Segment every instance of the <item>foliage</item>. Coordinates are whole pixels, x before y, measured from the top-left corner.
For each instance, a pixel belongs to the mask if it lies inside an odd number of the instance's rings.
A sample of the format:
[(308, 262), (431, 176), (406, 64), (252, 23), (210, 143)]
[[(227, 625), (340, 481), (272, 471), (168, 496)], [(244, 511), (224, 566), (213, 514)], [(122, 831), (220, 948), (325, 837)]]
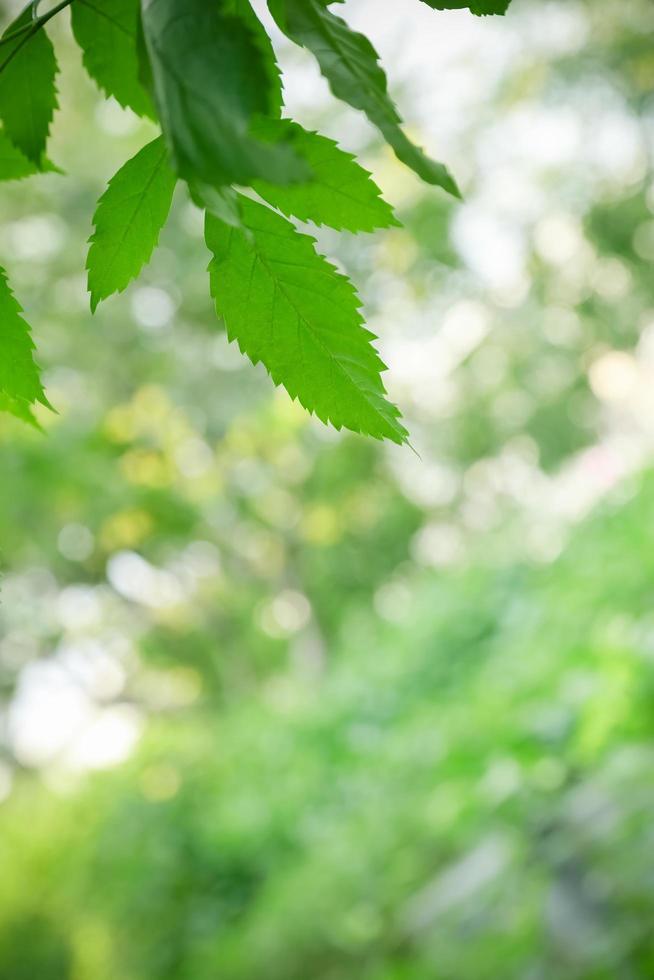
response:
[[(49, 393), (60, 414), (36, 411), (48, 438), (6, 416), (0, 419), (0, 797), (0, 948), (1, 980), (259, 980), (525, 980), (652, 977), (652, 637), (654, 309), (651, 169), (647, 163), (653, 70), (651, 0), (561, 0), (544, 31), (541, 0), (519, 0), (509, 22), (459, 20), (467, 44), (442, 69), (452, 103), (452, 153), (481, 177), (463, 204), (407, 181), (400, 165), (360, 131), (365, 163), (397, 201), (401, 224), (366, 242), (318, 229), (318, 245), (359, 283), (372, 328), (379, 332), (420, 458), (395, 446), (329, 431), (270, 386), (263, 367), (251, 368), (216, 325), (207, 292), (204, 226), (183, 190), (177, 194), (143, 279), (89, 316), (79, 247), (104, 179), (157, 136), (151, 124), (99, 100), (63, 27), (54, 26), (62, 109), (48, 152), (76, 181), (52, 173), (1, 187), (0, 263), (11, 267), (17, 294), (27, 296)], [(315, 86), (301, 122), (334, 135), (350, 117), (331, 120)], [(197, 187), (225, 217), (242, 249), (255, 247), (219, 188)], [(441, 57), (414, 29), (406, 39), (414, 67)], [(433, 103), (415, 100), (416, 118), (428, 135), (442, 127)], [(392, 0), (369, 0), (370, 18), (383, 3), (391, 29), (403, 20)], [(508, 43), (480, 51), (477, 37), (490, 31)], [(420, 75), (407, 73), (404, 105), (420, 90)], [(433, 12), (416, 3), (421, 26)]]
[(6, 400), (4, 408), (20, 417), (32, 418), (29, 406), (37, 402), (48, 405), (32, 355), (33, 345), (28, 326), (22, 316), (22, 311), (11, 291), (4, 273), (0, 268), (0, 338), (5, 355), (0, 364), (0, 392)]
[[(384, 401), (380, 373), (383, 366), (370, 344), (371, 334), (362, 327), (358, 299), (351, 286), (321, 255), (315, 252), (311, 238), (299, 235), (288, 220), (244, 197), (238, 202), (247, 232), (229, 227), (211, 214), (207, 215), (205, 238), (215, 258), (210, 266), (211, 288), (230, 340), (237, 339), (240, 347), (255, 364), (262, 360), (275, 383), (283, 380), (290, 395), (317, 413), (318, 417), (340, 429), (349, 415), (348, 406), (355, 405), (357, 425), (362, 432), (382, 435), (401, 444), (407, 433), (397, 420), (398, 411)], [(248, 282), (246, 295), (242, 294), (242, 282)]]
[[(32, 0), (0, 39), (0, 138), (7, 146), (0, 160), (0, 181), (52, 168), (44, 154), (56, 101), (57, 62), (44, 26), (58, 11), (70, 6), (73, 34), (83, 53), (84, 66), (103, 92), (138, 114), (159, 120), (163, 134), (119, 169), (99, 203), (87, 263), (91, 309), (113, 293), (123, 290), (149, 259), (166, 218), (176, 178), (186, 181), (193, 199), (212, 215), (207, 228), (225, 225), (225, 233), (257, 238), (262, 219), (274, 226), (275, 217), (253, 219), (262, 211), (238, 203), (233, 186), (248, 188), (289, 217), (363, 233), (395, 222), (368, 173), (331, 141), (280, 118), (282, 107), (281, 81), (271, 42), (249, 2), (178, 0), (64, 0), (42, 15)], [(344, 350), (361, 348), (361, 322), (350, 298), (350, 314), (307, 342), (307, 333), (286, 328), (283, 357), (277, 348), (277, 284), (273, 290), (258, 290), (257, 322), (228, 321), (228, 332), (255, 363), (264, 362), (274, 380), (324, 421), (402, 444), (408, 433), (397, 421), (399, 411), (385, 400), (380, 375), (385, 366), (370, 350), (362, 370), (357, 353), (345, 384), (341, 383)], [(313, 52), (335, 95), (368, 115), (403, 162), (425, 180), (457, 196), (458, 188), (444, 166), (429, 159), (404, 133), (375, 50), (367, 38), (355, 32), (321, 0), (270, 0), (271, 13), (286, 36)], [(307, 326), (321, 317), (320, 301), (326, 290), (344, 294), (344, 283), (331, 264), (318, 255), (312, 262), (323, 284), (316, 294), (307, 288), (300, 315)], [(211, 290), (223, 315), (251, 292), (249, 265), (233, 262), (227, 286), (214, 276)], [(3, 379), (1, 408), (19, 404), (21, 415), (28, 416), (35, 399), (12, 374), (10, 350), (2, 347)], [(289, 254), (306, 252), (306, 240), (289, 220), (279, 238), (269, 236), (267, 251), (278, 267), (291, 262)], [(509, 3), (438, 4), (439, 9), (469, 6), (473, 13), (504, 13)], [(253, 269), (262, 253), (252, 250)]]
[(88, 255), (88, 284), (93, 311), (97, 306), (98, 302), (115, 292), (124, 289), (139, 273), (152, 254), (170, 209), (176, 178), (169, 166), (163, 140), (159, 137), (147, 145), (117, 172), (100, 200), (94, 218), (96, 228)]

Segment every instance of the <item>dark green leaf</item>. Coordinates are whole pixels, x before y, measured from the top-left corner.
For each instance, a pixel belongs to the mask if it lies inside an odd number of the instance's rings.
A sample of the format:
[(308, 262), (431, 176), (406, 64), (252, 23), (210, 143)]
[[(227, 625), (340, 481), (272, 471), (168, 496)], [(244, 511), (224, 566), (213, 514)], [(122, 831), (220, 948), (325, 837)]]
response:
[(107, 189), (100, 199), (94, 217), (95, 230), (90, 240), (91, 244), (87, 262), (89, 291), (91, 295), (91, 307), (94, 311), (100, 301), (113, 293), (124, 289), (150, 258), (169, 212), (176, 179), (168, 163), (166, 148), (162, 137), (158, 137), (143, 148), (121, 168), (110, 181)]
[(178, 174), (188, 179), (198, 179), (217, 186), (234, 183), (248, 184), (255, 177), (265, 177), (274, 182), (284, 183), (310, 178), (308, 169), (289, 147), (279, 144), (272, 146), (251, 136), (253, 119), (269, 112), (272, 100), (270, 68), (262, 54), (260, 39), (243, 16), (230, 14), (226, 2), (201, 0), (145, 0), (143, 8), (143, 28), (153, 76), (155, 96), (160, 118)]
[(0, 181), (6, 181), (25, 178), (40, 172), (58, 172), (58, 168), (46, 158), (42, 159), (39, 167), (26, 157), (9, 139), (4, 132), (0, 129)]
[(247, 0), (223, 0), (223, 9), (226, 14), (239, 17), (244, 21), (250, 31), (259, 50), (267, 77), (268, 106), (267, 110), (270, 116), (277, 119), (280, 115), (283, 103), (281, 75), (274, 50), (270, 38), (250, 4)]
[[(44, 30), (32, 28), (0, 47), (0, 118), (4, 124), (4, 132), (29, 160), (39, 165), (44, 155), (50, 126), (57, 101), (55, 82), (57, 65), (53, 47)], [(3, 37), (13, 33), (32, 22), (31, 4), (6, 30)]]
[(475, 14), (480, 16), (496, 14), (505, 15), (511, 0), (421, 0), (433, 9), (442, 10), (446, 10), (468, 8)]
[(139, 12), (137, 20), (136, 35), (137, 77), (141, 85), (151, 98), (154, 98), (154, 82), (145, 39), (143, 25), (141, 4), (139, 4)]
[(410, 142), (401, 128), (401, 119), (388, 93), (386, 76), (380, 65), (377, 53), (366, 37), (351, 30), (345, 22), (329, 10), (321, 0), (269, 0), (269, 7), (279, 27), (289, 38), (312, 51), (335, 96), (357, 109), (364, 111), (372, 123), (377, 126), (400, 160), (416, 172), (423, 180), (441, 187), (458, 197), (459, 191), (452, 177), (443, 165), (429, 159), (421, 149)]
[(89, 74), (106, 94), (114, 97), (123, 107), (128, 107), (141, 116), (155, 116), (151, 100), (140, 81), (137, 48), (137, 33), (139, 14), (139, 0), (76, 0), (71, 6), (71, 19), (74, 36), (82, 51), (84, 65)]
[(242, 197), (240, 202), (243, 219), (250, 232), (249, 236), (207, 214), (205, 231), (207, 244), (214, 257), (210, 265), (211, 290), (219, 314), (224, 318), (227, 334), (254, 363), (262, 362), (277, 385), (282, 384), (289, 393), (324, 422), (399, 443), (405, 442), (407, 433), (399, 421), (399, 411), (384, 398), (385, 391), (380, 376), (385, 367), (371, 343), (375, 336), (364, 328), (359, 310), (360, 302), (351, 283), (314, 249), (314, 240), (298, 232), (291, 222), (252, 200)]
[(18, 414), (18, 410), (28, 411), (30, 405), (40, 401), (45, 406), (50, 407), (42, 386), (38, 368), (33, 358), (34, 345), (31, 336), (29, 326), (22, 316), (22, 310), (10, 289), (4, 270), (0, 268), (0, 393), (12, 402), (16, 402), (14, 414)]
[(274, 121), (262, 120), (255, 129), (256, 134), (271, 140), (285, 138), (309, 165), (314, 176), (311, 182), (284, 186), (276, 185), (266, 181), (255, 180), (252, 185), (260, 196), (287, 215), (329, 226), (338, 230), (343, 229), (354, 232), (367, 231), (398, 224), (389, 205), (384, 201), (370, 174), (359, 165), (353, 156), (340, 149), (335, 142), (317, 133), (309, 131), (289, 120)]

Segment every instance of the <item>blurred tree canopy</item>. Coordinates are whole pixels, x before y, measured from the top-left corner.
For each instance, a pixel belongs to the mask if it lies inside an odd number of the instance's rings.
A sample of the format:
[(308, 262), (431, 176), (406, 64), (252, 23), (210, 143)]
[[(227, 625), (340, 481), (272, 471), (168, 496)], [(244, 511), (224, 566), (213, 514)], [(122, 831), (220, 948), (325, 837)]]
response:
[[(5, 980), (223, 980), (450, 980), (647, 977), (654, 975), (651, 928), (654, 900), (651, 838), (654, 666), (652, 596), (654, 321), (652, 147), (654, 9), (649, 1), (517, 0), (502, 23), (445, 13), (442, 41), (429, 32), (434, 12), (420, 5), (410, 60), (439, 65), (458, 100), (449, 116), (438, 92), (427, 98), (398, 61), (403, 114), (425, 132), (437, 114), (448, 156), (472, 190), (463, 206), (414, 182), (350, 115), (337, 120), (307, 61), (282, 48), (303, 124), (339, 127), (397, 207), (402, 223), (362, 242), (318, 231), (319, 242), (361, 283), (368, 320), (396, 368), (389, 395), (403, 406), (418, 454), (326, 430), (268, 385), (263, 369), (244, 369), (210, 306), (200, 211), (180, 194), (145, 277), (89, 319), (82, 266), (89, 211), (109, 175), (153, 130), (114, 103), (99, 103), (64, 27), (56, 27), (65, 106), (51, 154), (76, 180), (45, 174), (0, 191), (6, 221), (0, 235), (0, 265), (11, 260), (15, 289), (27, 297), (54, 414), (43, 413), (44, 436), (7, 417), (0, 422), (1, 599), (0, 676), (0, 979)], [(359, 8), (382, 52), (391, 51), (402, 13), (378, 0)]]

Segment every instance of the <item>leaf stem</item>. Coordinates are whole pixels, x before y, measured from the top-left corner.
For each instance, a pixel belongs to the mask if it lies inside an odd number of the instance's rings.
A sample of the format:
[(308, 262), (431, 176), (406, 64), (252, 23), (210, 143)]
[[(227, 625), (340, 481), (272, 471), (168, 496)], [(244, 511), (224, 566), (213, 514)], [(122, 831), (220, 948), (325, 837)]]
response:
[(22, 38), (0, 65), (0, 73), (4, 70), (13, 58), (30, 39), (35, 34), (53, 17), (62, 10), (73, 2), (73, 0), (60, 0), (60, 2), (44, 14), (36, 18), (30, 23), (15, 31), (10, 34), (0, 38), (0, 45), (7, 43), (18, 37)]

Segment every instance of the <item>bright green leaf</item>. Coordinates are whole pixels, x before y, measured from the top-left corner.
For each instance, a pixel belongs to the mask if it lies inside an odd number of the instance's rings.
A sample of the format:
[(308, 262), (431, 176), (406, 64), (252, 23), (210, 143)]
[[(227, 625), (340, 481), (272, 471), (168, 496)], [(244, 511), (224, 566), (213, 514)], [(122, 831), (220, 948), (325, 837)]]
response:
[(34, 415), (28, 403), (20, 399), (14, 399), (0, 392), (0, 412), (8, 413), (39, 430), (41, 430), (41, 426)]
[(255, 133), (272, 140), (283, 137), (309, 165), (314, 176), (310, 182), (284, 186), (276, 185), (266, 181), (256, 180), (252, 185), (260, 196), (287, 215), (329, 226), (338, 230), (367, 231), (398, 224), (389, 205), (384, 201), (370, 174), (359, 165), (353, 156), (340, 149), (334, 141), (317, 133), (306, 130), (290, 120), (274, 121), (262, 120), (257, 126)]
[(439, 186), (458, 197), (459, 191), (452, 177), (444, 166), (428, 158), (420, 148), (411, 143), (401, 128), (401, 119), (388, 93), (386, 76), (380, 65), (377, 53), (366, 37), (351, 30), (344, 20), (332, 13), (321, 0), (269, 0), (269, 7), (280, 29), (292, 40), (312, 51), (335, 96), (365, 113), (373, 124), (377, 126), (400, 160), (412, 169), (426, 182)]
[[(5, 133), (18, 149), (38, 166), (44, 155), (51, 122), (57, 103), (57, 96), (55, 84), (57, 65), (53, 47), (43, 28), (27, 30), (14, 39), (0, 46), (0, 118), (4, 124)], [(32, 16), (30, 5), (23, 12), (6, 30), (3, 37), (13, 33), (31, 22)]]
[(139, 273), (144, 264), (149, 261), (169, 212), (176, 179), (168, 163), (166, 148), (162, 137), (158, 137), (139, 151), (135, 156), (125, 163), (110, 181), (107, 189), (100, 199), (94, 217), (95, 230), (90, 239), (91, 245), (87, 262), (89, 291), (91, 295), (91, 307), (94, 311), (99, 302), (115, 292), (122, 291)]
[(314, 249), (314, 239), (299, 233), (291, 222), (260, 204), (242, 196), (240, 203), (244, 221), (250, 232), (249, 236), (207, 214), (205, 231), (207, 244), (214, 257), (209, 267), (211, 288), (218, 314), (224, 318), (227, 334), (254, 363), (262, 362), (276, 384), (280, 384), (308, 410), (325, 422), (398, 443), (406, 442), (407, 433), (399, 421), (399, 411), (386, 400), (380, 373), (386, 368), (370, 342), (375, 338), (363, 325), (359, 300), (351, 283)]
[(154, 111), (150, 98), (139, 80), (139, 68), (137, 50), (137, 32), (139, 13), (139, 0), (76, 0), (71, 6), (71, 20), (74, 37), (82, 50), (84, 65), (89, 74), (106, 94), (115, 98), (122, 106), (130, 108), (139, 115), (154, 117)]
[(272, 100), (270, 66), (266, 64), (257, 35), (243, 16), (230, 14), (227, 3), (220, 0), (143, 0), (143, 28), (153, 76), (155, 97), (162, 125), (178, 173), (187, 179), (198, 179), (217, 186), (234, 183), (248, 184), (254, 177), (265, 177), (273, 182), (286, 183), (311, 177), (308, 169), (289, 147), (279, 144), (274, 146), (254, 138), (250, 131), (254, 119), (269, 112)]
[(50, 408), (42, 386), (38, 368), (33, 358), (34, 345), (31, 336), (29, 326), (22, 316), (22, 309), (16, 300), (8, 284), (5, 272), (0, 267), (0, 394), (10, 401), (4, 404), (15, 403), (12, 414), (27, 413), (30, 406), (38, 401)]

